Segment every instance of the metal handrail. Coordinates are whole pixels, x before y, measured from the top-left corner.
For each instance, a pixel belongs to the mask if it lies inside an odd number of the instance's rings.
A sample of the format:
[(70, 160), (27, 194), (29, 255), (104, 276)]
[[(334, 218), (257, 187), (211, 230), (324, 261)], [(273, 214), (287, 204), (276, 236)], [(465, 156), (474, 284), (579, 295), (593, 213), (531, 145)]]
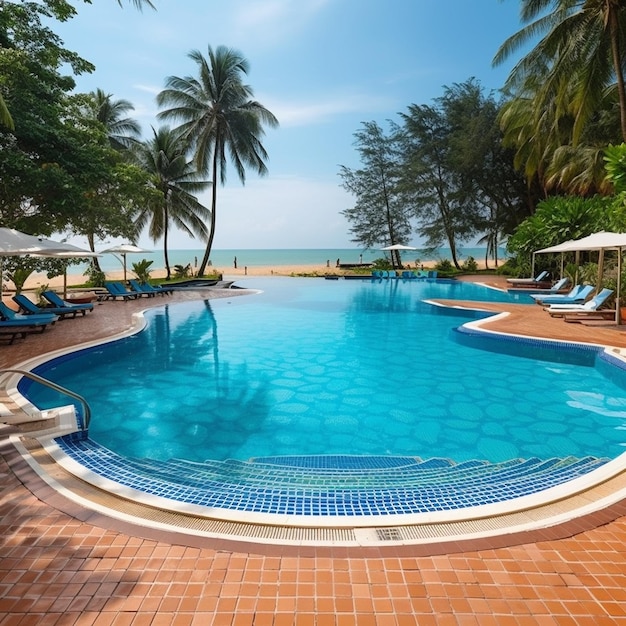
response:
[(83, 425), (82, 430), (84, 431), (88, 429), (91, 417), (91, 410), (85, 398), (80, 395), (65, 388), (32, 372), (24, 370), (12, 368), (0, 369), (0, 374), (9, 373), (15, 373), (23, 376), (50, 388), (58, 392), (69, 396), (75, 399), (81, 403), (83, 408)]

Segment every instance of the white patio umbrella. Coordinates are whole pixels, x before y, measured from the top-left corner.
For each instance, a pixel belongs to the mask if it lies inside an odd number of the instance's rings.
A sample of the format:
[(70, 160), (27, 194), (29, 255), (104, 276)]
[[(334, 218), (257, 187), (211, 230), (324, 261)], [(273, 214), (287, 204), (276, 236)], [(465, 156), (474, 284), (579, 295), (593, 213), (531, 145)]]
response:
[(152, 253), (153, 251), (144, 249), (139, 247), (132, 244), (121, 244), (101, 251), (101, 253), (109, 253), (113, 254), (117, 257), (118, 253), (122, 258), (122, 263), (124, 271), (124, 281), (126, 281), (127, 269), (127, 261), (126, 256), (127, 254), (144, 253)]
[[(85, 250), (71, 244), (62, 244), (68, 248), (64, 251), (46, 255), (44, 256), (69, 260), (73, 259), (88, 258), (92, 258), (101, 256), (100, 254), (89, 250)], [(67, 263), (64, 268), (63, 281), (63, 298), (67, 298)]]
[(0, 300), (2, 297), (3, 287), (2, 274), (4, 257), (21, 256), (53, 257), (64, 254), (71, 254), (75, 256), (90, 256), (92, 253), (67, 243), (53, 241), (42, 237), (33, 236), (14, 229), (4, 228), (0, 228)]
[(416, 247), (408, 246), (400, 244), (396, 244), (381, 248), (382, 251), (386, 251), (399, 250), (399, 251), (406, 250), (417, 250), (417, 248)]
[(393, 252), (395, 251), (397, 254), (397, 261), (400, 267), (401, 265), (400, 251), (404, 251), (417, 250), (417, 248), (411, 246), (407, 246), (402, 244), (395, 244), (381, 248), (381, 251), (391, 251), (392, 253), (391, 258), (392, 256), (392, 266), (395, 267), (394, 257)]

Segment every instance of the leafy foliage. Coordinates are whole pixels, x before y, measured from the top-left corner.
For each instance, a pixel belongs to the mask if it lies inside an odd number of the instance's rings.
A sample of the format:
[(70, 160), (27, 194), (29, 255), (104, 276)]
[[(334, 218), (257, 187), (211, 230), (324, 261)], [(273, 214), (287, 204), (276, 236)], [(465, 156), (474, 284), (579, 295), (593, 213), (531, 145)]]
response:
[(492, 250), (497, 249), (499, 239), (509, 233), (527, 214), (526, 191), (523, 180), (513, 169), (513, 153), (503, 148), (498, 123), (498, 104), (490, 97), (485, 96), (479, 84), (471, 79), (463, 83), (444, 88), (444, 96), (436, 99), (432, 105), (411, 105), (402, 116), (405, 139), (404, 153), (405, 171), (404, 184), (406, 192), (412, 199), (419, 224), (418, 232), (425, 238), (426, 248), (436, 248), (445, 243), (450, 247), (455, 268), (460, 269), (457, 251), (458, 243), (484, 233)]
[(215, 233), (217, 201), (217, 179), (224, 185), (228, 156), (234, 166), (241, 182), (245, 182), (246, 165), (252, 167), (258, 175), (267, 175), (266, 161), (268, 156), (261, 142), (264, 132), (264, 125), (275, 128), (279, 123), (270, 111), (252, 99), (253, 89), (242, 81), (249, 69), (248, 61), (237, 51), (221, 46), (214, 50), (209, 46), (206, 59), (199, 50), (193, 50), (188, 56), (197, 64), (198, 78), (170, 76), (166, 81), (167, 87), (157, 97), (158, 105), (169, 107), (159, 114), (159, 119), (182, 121), (178, 130), (182, 136), (193, 144), (195, 162), (198, 171), (211, 172), (212, 186), (211, 219), (206, 249), (198, 273), (203, 276), (208, 263)]
[(132, 269), (141, 284), (145, 284), (149, 283), (151, 270), (150, 267), (153, 262), (152, 260), (143, 259), (138, 262), (134, 262), (132, 265)]
[(626, 144), (623, 143), (619, 145), (610, 145), (606, 148), (604, 157), (607, 176), (614, 186), (615, 190), (619, 193), (626, 192)]
[(589, 199), (577, 197), (553, 197), (545, 200), (539, 204), (534, 215), (525, 220), (508, 240), (508, 250), (528, 256), (536, 250), (555, 245), (568, 240), (581, 238), (600, 230), (614, 231), (626, 231), (626, 211), (616, 210), (615, 199), (597, 196)]
[(73, 78), (59, 73), (67, 65), (76, 73), (93, 71), (93, 66), (75, 54), (64, 49), (58, 37), (42, 24), (42, 18), (52, 16), (65, 21), (74, 15), (74, 9), (67, 3), (49, 1), (41, 4), (27, 2), (19, 4), (4, 2), (0, 6), (0, 84), (6, 104), (13, 113), (15, 130), (0, 126), (0, 219), (4, 225), (44, 234), (67, 230), (92, 237), (99, 235), (117, 236), (133, 234), (132, 221), (129, 216), (144, 199), (145, 182), (109, 144), (106, 129), (93, 113), (92, 100), (83, 95), (69, 95), (75, 84)]
[(151, 186), (154, 190), (153, 199), (145, 204), (137, 213), (135, 224), (138, 232), (148, 224), (150, 237), (155, 241), (163, 236), (164, 256), (168, 280), (170, 276), (170, 268), (168, 252), (168, 236), (170, 224), (187, 233), (192, 238), (197, 235), (204, 243), (208, 237), (206, 221), (210, 220), (211, 212), (199, 202), (195, 194), (201, 192), (211, 184), (203, 179), (202, 174), (187, 155), (189, 144), (180, 134), (166, 127), (162, 127), (153, 131), (153, 137), (149, 140), (137, 145), (134, 151), (136, 161), (145, 173), (150, 176)]
[[(368, 248), (378, 245), (391, 245), (407, 243), (411, 232), (410, 220), (414, 211), (400, 188), (401, 173), (400, 144), (398, 129), (393, 126), (390, 134), (385, 134), (382, 128), (374, 122), (363, 123), (361, 129), (354, 134), (356, 147), (361, 157), (362, 167), (356, 171), (341, 165), (339, 174), (342, 179), (342, 186), (357, 198), (354, 206), (341, 212), (351, 224), (352, 240)], [(392, 251), (392, 263), (395, 268), (401, 265), (399, 253)]]

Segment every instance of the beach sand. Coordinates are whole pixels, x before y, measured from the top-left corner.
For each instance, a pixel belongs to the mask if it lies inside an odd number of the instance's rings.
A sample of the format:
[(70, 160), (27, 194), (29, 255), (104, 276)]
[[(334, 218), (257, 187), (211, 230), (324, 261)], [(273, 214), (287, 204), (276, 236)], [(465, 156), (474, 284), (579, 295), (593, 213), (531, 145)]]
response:
[[(224, 280), (236, 280), (246, 276), (311, 276), (342, 275), (354, 273), (351, 269), (342, 269), (324, 264), (316, 265), (261, 266), (239, 267), (218, 267), (210, 268), (215, 272), (222, 275)], [(25, 290), (35, 290), (44, 285), (56, 290), (62, 289), (64, 284), (63, 275), (49, 280), (44, 273), (35, 273), (25, 283)], [(81, 274), (67, 274), (67, 288), (86, 283), (87, 277)], [(124, 276), (123, 270), (106, 271), (107, 280), (123, 280)], [(151, 278), (161, 279), (166, 277), (165, 269), (156, 269), (151, 272)], [(436, 261), (420, 263), (420, 267), (431, 268), (436, 265)], [(127, 270), (127, 278), (134, 278), (135, 274), (131, 270)], [(7, 291), (11, 292), (13, 285), (9, 282), (6, 286)], [(477, 262), (479, 268), (484, 269), (484, 263)], [(419, 269), (412, 266), (405, 269)]]

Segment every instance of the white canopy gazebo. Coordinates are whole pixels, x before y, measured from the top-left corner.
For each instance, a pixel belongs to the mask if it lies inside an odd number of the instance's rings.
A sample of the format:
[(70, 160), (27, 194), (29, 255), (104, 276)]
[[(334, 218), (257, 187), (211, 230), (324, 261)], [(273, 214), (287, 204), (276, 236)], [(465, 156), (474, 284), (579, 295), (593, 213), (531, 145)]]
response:
[(543, 253), (559, 253), (589, 251), (599, 251), (600, 255), (599, 264), (599, 274), (601, 277), (603, 266), (603, 253), (607, 250), (617, 250), (618, 254), (618, 275), (616, 285), (616, 311), (615, 320), (617, 325), (621, 323), (620, 306), (622, 261), (623, 251), (626, 246), (626, 233), (621, 233), (605, 231), (601, 231), (576, 240), (570, 240), (557, 245), (542, 249), (535, 252), (534, 254)]

